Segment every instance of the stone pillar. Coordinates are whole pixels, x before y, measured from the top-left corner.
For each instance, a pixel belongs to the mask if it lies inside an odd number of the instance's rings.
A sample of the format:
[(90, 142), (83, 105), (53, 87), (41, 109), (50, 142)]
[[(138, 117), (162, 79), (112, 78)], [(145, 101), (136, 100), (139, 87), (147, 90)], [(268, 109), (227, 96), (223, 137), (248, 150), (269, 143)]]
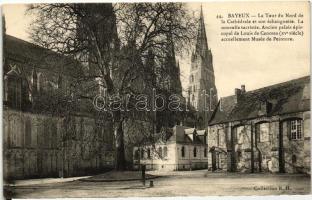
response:
[(285, 166), (284, 157), (283, 136), (283, 121), (280, 121), (279, 119), (279, 151), (278, 149), (279, 155), (278, 153), (279, 157), (279, 172), (281, 173), (285, 173)]
[(251, 173), (254, 173), (254, 129), (255, 131), (254, 125), (255, 124), (251, 123)]

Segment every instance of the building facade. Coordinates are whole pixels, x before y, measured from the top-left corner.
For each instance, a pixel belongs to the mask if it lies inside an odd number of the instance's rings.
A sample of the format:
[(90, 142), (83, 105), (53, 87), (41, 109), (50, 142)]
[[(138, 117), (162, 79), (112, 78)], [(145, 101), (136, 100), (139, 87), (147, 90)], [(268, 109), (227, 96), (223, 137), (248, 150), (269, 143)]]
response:
[(71, 84), (80, 71), (80, 64), (72, 59), (11, 36), (7, 35), (3, 38), (5, 42), (4, 51), (4, 87), (3, 134), (4, 176), (5, 180), (42, 177), (61, 177), (83, 175), (107, 170), (109, 168), (113, 168), (115, 155), (113, 146), (114, 142), (109, 117), (104, 124), (100, 117), (107, 117), (98, 115), (94, 110), (91, 103), (85, 102), (81, 99), (76, 99)]
[(203, 169), (207, 168), (207, 132), (204, 130), (196, 130), (195, 128), (191, 128), (177, 125), (170, 129), (163, 129), (161, 135), (160, 139), (155, 144), (151, 145), (139, 146), (135, 147), (133, 152), (134, 162), (134, 168), (138, 170), (140, 165), (146, 165), (146, 169), (151, 170), (165, 170), (169, 171), (182, 170), (186, 170)]
[(209, 155), (208, 158), (208, 168), (214, 171), (217, 170), (237, 172), (263, 172), (310, 173), (310, 78), (309, 76), (282, 83), (247, 92), (244, 85), (241, 89), (235, 89), (235, 95), (221, 98), (215, 111), (209, 123), (208, 142)]

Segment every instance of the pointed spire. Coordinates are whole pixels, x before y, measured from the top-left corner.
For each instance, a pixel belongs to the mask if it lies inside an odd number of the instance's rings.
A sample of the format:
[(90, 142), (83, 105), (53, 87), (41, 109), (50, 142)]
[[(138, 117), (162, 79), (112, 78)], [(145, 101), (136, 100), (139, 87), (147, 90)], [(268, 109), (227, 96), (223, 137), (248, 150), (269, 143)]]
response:
[(6, 22), (5, 17), (6, 16), (2, 15), (2, 24), (3, 36), (5, 36), (6, 32)]
[(200, 14), (198, 30), (197, 36), (196, 51), (196, 52), (202, 54), (202, 56), (204, 52), (208, 50), (208, 46), (206, 34), (205, 27), (204, 17), (203, 12), (202, 6), (201, 4)]
[(200, 14), (200, 18), (203, 19), (203, 13), (202, 6), (202, 2), (201, 4), (201, 9)]

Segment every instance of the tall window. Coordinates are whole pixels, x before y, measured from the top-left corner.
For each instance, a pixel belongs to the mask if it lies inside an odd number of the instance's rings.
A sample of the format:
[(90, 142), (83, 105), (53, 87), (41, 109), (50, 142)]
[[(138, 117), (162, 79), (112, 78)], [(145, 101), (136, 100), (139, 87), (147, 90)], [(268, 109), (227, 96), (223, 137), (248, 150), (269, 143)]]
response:
[(194, 147), (193, 152), (193, 156), (196, 157), (197, 155), (197, 151), (196, 147)]
[(302, 120), (293, 120), (291, 121), (290, 122), (290, 136), (292, 140), (297, 140), (302, 138)]
[(162, 154), (163, 156), (162, 151), (162, 147), (159, 147), (158, 150), (158, 154), (160, 158), (162, 158)]
[(165, 146), (163, 150), (163, 155), (165, 159), (168, 155), (168, 150), (166, 146)]
[(150, 159), (151, 158), (151, 154), (150, 149), (149, 147), (147, 150), (147, 158)]
[(191, 83), (194, 82), (194, 76), (192, 74), (190, 77), (190, 81)]
[(140, 149), (140, 156), (142, 160), (144, 157), (144, 153), (143, 149)]
[(140, 150), (136, 149), (134, 154), (134, 158), (135, 160), (139, 160), (139, 151)]
[(185, 147), (183, 146), (182, 145), (181, 152), (182, 157), (185, 157)]
[(204, 157), (207, 157), (207, 148), (205, 148), (204, 151)]
[(7, 99), (10, 103), (10, 105), (14, 108), (20, 108), (21, 104), (21, 92), (22, 94), (21, 87), (21, 80), (17, 77), (8, 77), (7, 83), (8, 87), (8, 99)]

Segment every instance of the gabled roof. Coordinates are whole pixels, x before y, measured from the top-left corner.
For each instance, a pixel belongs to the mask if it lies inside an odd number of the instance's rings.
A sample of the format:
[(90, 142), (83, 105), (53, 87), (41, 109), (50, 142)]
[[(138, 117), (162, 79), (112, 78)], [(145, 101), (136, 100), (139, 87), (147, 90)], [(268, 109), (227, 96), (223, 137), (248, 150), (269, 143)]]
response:
[[(169, 136), (166, 141), (169, 142), (174, 142), (180, 144), (205, 144), (204, 137), (204, 135), (198, 135), (196, 128), (193, 128), (182, 126), (177, 125), (172, 128), (173, 129), (168, 129), (170, 132)], [(200, 133), (204, 132), (200, 130), (199, 130)], [(205, 133), (205, 130), (204, 131)]]
[(272, 116), (296, 112), (306, 111), (310, 110), (310, 79), (309, 75), (304, 77), (300, 78), (277, 84), (255, 90), (243, 93), (238, 98), (234, 95), (222, 98), (221, 98), (215, 111), (208, 125), (210, 125), (233, 121), (256, 118), (262, 116), (259, 112), (261, 104), (266, 103), (270, 103), (270, 108), (265, 115), (268, 116)]
[(183, 131), (185, 131), (185, 134), (189, 135), (187, 134), (193, 134), (195, 130), (195, 128), (187, 128)]

